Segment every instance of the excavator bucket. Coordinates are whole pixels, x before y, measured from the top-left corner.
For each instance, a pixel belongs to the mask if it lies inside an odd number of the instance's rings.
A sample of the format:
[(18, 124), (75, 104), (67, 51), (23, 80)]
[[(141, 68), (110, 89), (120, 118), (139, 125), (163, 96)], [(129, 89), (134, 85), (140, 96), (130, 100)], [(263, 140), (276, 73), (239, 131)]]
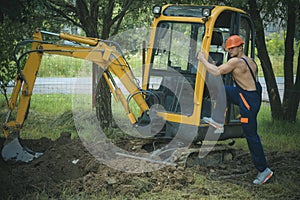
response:
[(5, 141), (4, 146), (2, 149), (2, 156), (5, 161), (16, 161), (29, 162), (36, 158), (37, 158), (44, 154), (42, 153), (35, 152), (27, 148), (22, 146), (19, 141), (18, 137), (11, 139)]

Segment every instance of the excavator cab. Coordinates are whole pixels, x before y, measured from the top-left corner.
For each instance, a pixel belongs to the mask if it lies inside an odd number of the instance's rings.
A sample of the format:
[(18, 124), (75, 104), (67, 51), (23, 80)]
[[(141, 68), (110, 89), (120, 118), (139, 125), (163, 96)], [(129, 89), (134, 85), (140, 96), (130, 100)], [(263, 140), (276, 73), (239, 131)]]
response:
[[(2, 151), (3, 160), (17, 160), (27, 162), (42, 155), (22, 147), (18, 139), (24, 122), (28, 113), (30, 100), (41, 60), (44, 53), (73, 57), (91, 61), (101, 68), (102, 74), (113, 96), (121, 102), (129, 120), (140, 132), (147, 131), (157, 139), (170, 139), (178, 137), (194, 142), (202, 141), (207, 138), (207, 131), (212, 128), (203, 121), (203, 117), (210, 117), (212, 113), (212, 108), (215, 104), (212, 86), (216, 84), (219, 92), (217, 95), (222, 96), (225, 106), (225, 126), (224, 133), (210, 139), (217, 140), (223, 140), (243, 137), (238, 107), (226, 104), (226, 96), (222, 91), (225, 85), (234, 85), (230, 74), (217, 78), (212, 78), (206, 71), (204, 66), (197, 59), (197, 53), (202, 50), (207, 54), (209, 61), (214, 63), (217, 67), (229, 59), (228, 55), (223, 46), (229, 35), (238, 34), (244, 39), (244, 51), (247, 56), (254, 58), (254, 49), (255, 39), (253, 23), (248, 15), (240, 9), (224, 6), (171, 5), (153, 7), (154, 20), (145, 55), (146, 59), (143, 64), (142, 85), (136, 84), (136, 79), (118, 44), (110, 41), (73, 35), (64, 33), (57, 34), (45, 31), (35, 31), (33, 40), (24, 41), (17, 45), (17, 48), (25, 44), (32, 43), (31, 50), (21, 55), (16, 61), (19, 69), (16, 78), (16, 83), (9, 104), (9, 110), (2, 129), (7, 140)], [(81, 45), (64, 45), (42, 40), (42, 35), (49, 35)], [(138, 116), (133, 115), (129, 103), (133, 99), (139, 108)], [(128, 97), (120, 90), (120, 86), (114, 81), (114, 77), (118, 77), (124, 87), (128, 92)], [(29, 55), (24, 67), (19, 66), (21, 62), (19, 61)], [(17, 107), (16, 118), (12, 119), (11, 113)]]
[[(153, 25), (154, 29), (153, 37), (150, 42), (153, 46), (148, 50), (148, 54), (145, 73), (143, 77), (143, 83), (144, 89), (149, 90), (155, 93), (164, 108), (164, 112), (160, 114), (167, 122), (165, 128), (165, 137), (174, 137), (177, 132), (177, 127), (181, 124), (188, 124), (198, 126), (198, 133), (194, 141), (204, 140), (208, 127), (208, 125), (202, 121), (203, 117), (210, 117), (213, 103), (208, 85), (209, 83), (206, 78), (208, 75), (202, 65), (196, 58), (197, 53), (202, 50), (207, 53), (209, 60), (214, 63), (216, 67), (227, 61), (229, 58), (224, 48), (224, 44), (229, 35), (238, 34), (245, 40), (245, 54), (253, 58), (254, 56), (254, 30), (252, 21), (246, 13), (238, 9), (221, 6), (202, 6), (180, 5), (168, 5), (163, 7), (154, 7), (154, 11), (156, 18)], [(243, 137), (239, 115), (238, 107), (231, 105), (226, 105), (225, 130), (220, 136), (219, 140)], [(221, 80), (214, 79), (214, 83), (221, 85), (234, 85), (230, 74), (222, 76)], [(147, 103), (151, 106), (151, 97), (149, 97)]]

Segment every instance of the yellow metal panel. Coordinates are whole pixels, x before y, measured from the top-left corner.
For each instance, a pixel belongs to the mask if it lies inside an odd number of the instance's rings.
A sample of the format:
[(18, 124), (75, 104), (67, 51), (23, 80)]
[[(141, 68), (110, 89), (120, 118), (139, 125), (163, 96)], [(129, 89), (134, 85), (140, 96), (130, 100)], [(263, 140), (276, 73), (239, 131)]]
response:
[[(149, 74), (151, 65), (151, 61), (153, 50), (152, 48), (154, 43), (155, 35), (156, 28), (159, 22), (164, 21), (190, 22), (193, 23), (205, 23), (206, 31), (204, 36), (202, 45), (201, 50), (207, 53), (207, 57), (209, 50), (212, 37), (212, 33), (214, 28), (214, 25), (219, 15), (226, 10), (236, 12), (245, 13), (244, 11), (236, 8), (225, 6), (216, 6), (212, 9), (211, 16), (207, 19), (203, 20), (204, 18), (191, 17), (177, 16), (164, 16), (163, 11), (168, 7), (173, 5), (169, 4), (162, 7), (161, 15), (155, 19), (152, 25), (152, 31), (150, 37), (149, 45), (146, 63), (145, 68), (145, 72), (143, 76), (143, 89), (147, 89), (147, 84), (149, 81)], [(203, 94), (205, 82), (206, 70), (202, 63), (198, 61), (198, 66), (195, 85), (194, 92), (194, 109), (192, 115), (188, 116), (178, 114), (163, 112), (159, 112), (158, 115), (162, 117), (166, 120), (174, 122), (195, 125), (200, 125), (200, 118), (202, 107)], [(186, 6), (191, 6), (190, 4)]]

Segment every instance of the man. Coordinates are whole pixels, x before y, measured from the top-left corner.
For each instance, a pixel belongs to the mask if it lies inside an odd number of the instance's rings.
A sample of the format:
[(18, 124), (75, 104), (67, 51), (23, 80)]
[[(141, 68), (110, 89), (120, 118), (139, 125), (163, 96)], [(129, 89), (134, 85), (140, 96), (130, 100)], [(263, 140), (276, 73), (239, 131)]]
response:
[[(203, 64), (209, 73), (215, 76), (231, 73), (237, 86), (225, 86), (227, 101), (234, 104), (239, 105), (241, 117), (241, 121), (244, 134), (247, 141), (249, 150), (251, 154), (252, 160), (258, 172), (257, 178), (252, 182), (257, 185), (264, 184), (274, 173), (268, 168), (265, 156), (259, 135), (257, 133), (257, 115), (259, 111), (261, 103), (261, 86), (256, 80), (257, 67), (255, 62), (244, 54), (243, 47), (244, 42), (240, 36), (236, 35), (231, 35), (226, 42), (226, 49), (231, 57), (229, 61), (217, 67), (206, 60), (204, 52), (199, 52), (198, 58)], [(224, 123), (217, 122), (212, 118), (206, 118), (205, 120), (210, 124), (217, 128), (222, 128)]]

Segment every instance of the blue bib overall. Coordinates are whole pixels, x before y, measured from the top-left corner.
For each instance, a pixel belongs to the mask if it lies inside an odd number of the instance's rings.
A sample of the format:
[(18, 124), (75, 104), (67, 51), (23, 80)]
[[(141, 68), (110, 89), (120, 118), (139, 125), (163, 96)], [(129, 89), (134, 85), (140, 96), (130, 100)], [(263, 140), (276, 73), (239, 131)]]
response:
[[(253, 162), (255, 166), (260, 172), (264, 170), (267, 166), (267, 164), (264, 153), (260, 138), (257, 132), (257, 115), (259, 111), (261, 104), (261, 93), (257, 91), (249, 91), (243, 90), (240, 86), (225, 86), (225, 89), (227, 97), (227, 101), (234, 104), (238, 105), (240, 109), (241, 121), (244, 135), (246, 139)], [(259, 83), (255, 84), (258, 85)]]
[(259, 111), (261, 105), (262, 97), (262, 88), (259, 82), (255, 78), (253, 73), (246, 59), (242, 58), (247, 65), (250, 71), (256, 86), (256, 91), (247, 91), (243, 89), (236, 83), (236, 86), (225, 86), (225, 89), (227, 97), (227, 101), (234, 104), (238, 105), (240, 109), (241, 121), (244, 135), (246, 139), (253, 162), (257, 170), (261, 172), (267, 168), (267, 164), (260, 138), (257, 132), (257, 115)]
[[(244, 136), (245, 136), (253, 162), (258, 171), (262, 171), (267, 168), (267, 164), (260, 138), (257, 132), (257, 115), (259, 111), (261, 105), (262, 95), (262, 89), (260, 83), (256, 80), (254, 75), (246, 59), (242, 58), (248, 66), (256, 86), (256, 91), (249, 91), (242, 89), (235, 81), (235, 86), (225, 86), (225, 88), (227, 103), (232, 104), (238, 105), (240, 110), (241, 120), (242, 127)], [(223, 91), (215, 86), (214, 86), (217, 79), (209, 75), (207, 80), (210, 85), (212, 92), (212, 99), (216, 99), (216, 103), (213, 107), (212, 113), (212, 117), (216, 122), (224, 124), (224, 115), (226, 108), (223, 98), (225, 94), (221, 93)], [(222, 85), (221, 83), (217, 85)]]

